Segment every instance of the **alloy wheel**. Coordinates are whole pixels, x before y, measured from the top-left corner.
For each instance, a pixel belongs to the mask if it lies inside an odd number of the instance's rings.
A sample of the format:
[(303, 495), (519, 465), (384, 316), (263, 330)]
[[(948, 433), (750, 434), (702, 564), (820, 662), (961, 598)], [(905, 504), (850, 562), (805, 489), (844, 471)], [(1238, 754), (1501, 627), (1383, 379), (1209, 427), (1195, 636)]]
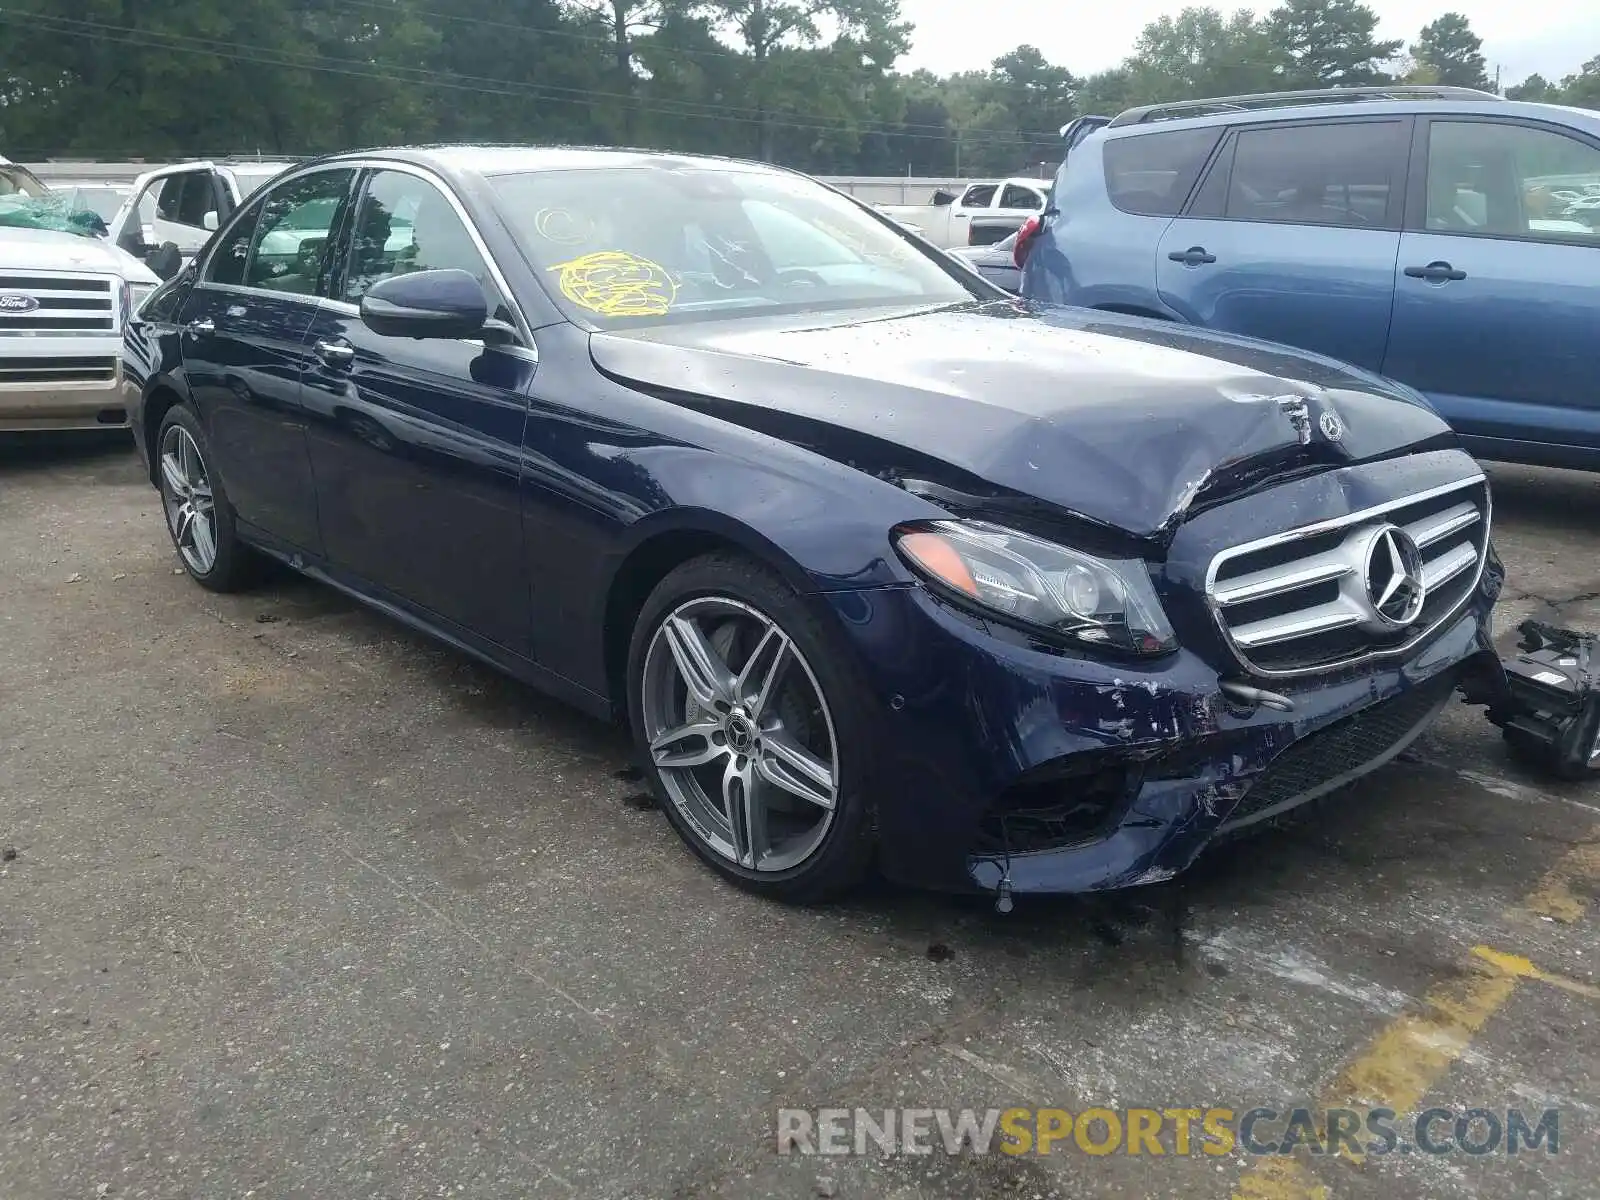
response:
[(168, 524), (174, 543), (191, 571), (202, 576), (209, 574), (217, 561), (217, 538), (214, 494), (205, 463), (193, 438), (181, 425), (173, 424), (167, 429), (160, 446), (161, 487)]
[(769, 874), (798, 867), (819, 850), (837, 812), (839, 777), (833, 719), (816, 675), (798, 647), (772, 619), (746, 603), (724, 596), (701, 596), (677, 605), (656, 629), (644, 659), (641, 714), (645, 741), (669, 800), (701, 842), (716, 855), (748, 870)]

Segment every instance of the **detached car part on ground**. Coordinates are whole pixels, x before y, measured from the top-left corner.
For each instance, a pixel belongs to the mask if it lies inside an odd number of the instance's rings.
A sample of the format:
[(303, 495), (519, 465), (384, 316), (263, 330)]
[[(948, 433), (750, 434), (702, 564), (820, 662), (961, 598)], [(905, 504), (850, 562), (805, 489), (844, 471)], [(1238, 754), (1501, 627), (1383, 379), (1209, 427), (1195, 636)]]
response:
[(122, 329), (133, 309), (160, 281), (156, 275), (104, 237), (104, 222), (94, 213), (73, 211), (23, 168), (0, 160), (0, 432), (29, 432), (125, 426), (127, 420), (121, 375)]
[[(1448, 427), (1410, 390), (1317, 356), (1155, 321), (1020, 303), (848, 196), (771, 167), (666, 154), (466, 147), (346, 155), (296, 167), (243, 208), (197, 261), (150, 299), (125, 336), (128, 405), (181, 562), (203, 587), (239, 588), (263, 552), (593, 713), (625, 719), (666, 816), (693, 852), (728, 878), (769, 896), (808, 902), (839, 894), (876, 862), (892, 877), (919, 885), (1011, 895), (1122, 887), (1172, 878), (1218, 836), (1244, 830), (1387, 763), (1425, 729), (1459, 689), (1494, 698), (1506, 689), (1489, 628), (1503, 573), (1492, 548), (1489, 483)], [(314, 255), (259, 255), (279, 225), (303, 230), (313, 211), (328, 225)]]

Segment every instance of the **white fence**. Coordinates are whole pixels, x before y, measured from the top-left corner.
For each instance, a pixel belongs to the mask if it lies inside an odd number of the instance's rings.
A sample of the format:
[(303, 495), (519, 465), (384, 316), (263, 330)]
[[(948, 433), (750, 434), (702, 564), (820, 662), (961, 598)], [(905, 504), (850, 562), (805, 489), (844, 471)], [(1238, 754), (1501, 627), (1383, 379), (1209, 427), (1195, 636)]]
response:
[[(935, 191), (941, 188), (959, 193), (968, 181), (941, 177), (845, 177), (817, 176), (822, 180), (872, 204), (925, 204), (930, 202)], [(111, 182), (130, 182), (142, 173), (165, 164), (157, 161), (123, 162), (52, 160), (27, 165), (44, 183), (97, 180)]]

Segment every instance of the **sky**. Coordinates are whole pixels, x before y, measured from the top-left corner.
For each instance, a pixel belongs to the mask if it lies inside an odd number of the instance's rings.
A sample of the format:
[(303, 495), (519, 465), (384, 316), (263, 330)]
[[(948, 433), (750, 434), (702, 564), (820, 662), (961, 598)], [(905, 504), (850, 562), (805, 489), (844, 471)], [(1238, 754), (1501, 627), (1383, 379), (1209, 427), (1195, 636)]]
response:
[[(1081, 76), (1112, 67), (1126, 57), (1143, 26), (1164, 14), (1177, 14), (1186, 0), (1121, 0), (1103, 5), (1069, 4), (1052, 0), (900, 0), (904, 17), (916, 25), (911, 53), (896, 64), (900, 71), (926, 68), (940, 74), (982, 68), (1022, 42), (1036, 45), (1048, 60)], [(1419, 30), (1446, 10), (1462, 12), (1482, 41), (1491, 78), (1498, 66), (1507, 87), (1536, 72), (1552, 80), (1577, 72), (1583, 62), (1600, 54), (1600, 3), (1595, 0), (1539, 0), (1531, 5), (1502, 0), (1366, 0), (1380, 17), (1379, 38), (1414, 40)], [(1241, 6), (1233, 0), (1209, 0), (1225, 12)], [(1263, 13), (1274, 7), (1271, 2), (1248, 5)]]

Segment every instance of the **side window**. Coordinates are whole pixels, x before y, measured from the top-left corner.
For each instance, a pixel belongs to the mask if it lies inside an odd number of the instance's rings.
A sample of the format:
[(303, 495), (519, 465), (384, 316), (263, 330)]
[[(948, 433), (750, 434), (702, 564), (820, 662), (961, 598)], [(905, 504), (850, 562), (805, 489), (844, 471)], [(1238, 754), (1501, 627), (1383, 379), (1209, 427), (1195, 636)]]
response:
[(244, 285), (247, 277), (247, 265), (252, 242), (260, 218), (261, 206), (257, 204), (222, 234), (207, 264), (204, 278), (210, 282), (231, 285)]
[(216, 208), (210, 172), (195, 171), (169, 177), (163, 181), (157, 208), (159, 218), (202, 230), (205, 213)]
[(157, 214), (161, 219), (175, 221), (179, 210), (186, 175), (173, 175), (162, 181), (157, 204)]
[(316, 295), (329, 263), (328, 246), (339, 213), (350, 187), (354, 172), (349, 168), (323, 171), (296, 178), (269, 192), (256, 209), (257, 234), (246, 266), (245, 286), (303, 295)]
[(997, 189), (997, 185), (991, 184), (976, 184), (969, 187), (959, 203), (963, 206), (970, 208), (986, 208), (991, 206)]
[(1428, 174), (1424, 223), (1429, 231), (1568, 240), (1600, 246), (1600, 149), (1553, 130), (1491, 122), (1439, 121), (1431, 122), (1429, 133)]
[(1219, 218), (1226, 215), (1229, 186), (1233, 165), (1236, 140), (1230, 137), (1217, 154), (1187, 211), (1187, 215), (1194, 218)]
[(1118, 209), (1131, 214), (1169, 216), (1178, 213), (1221, 134), (1221, 129), (1208, 128), (1139, 134), (1111, 139), (1104, 143), (1104, 168), (1109, 198)]
[(1017, 209), (1039, 211), (1044, 207), (1043, 199), (1040, 193), (1030, 188), (1014, 184), (1009, 184), (1002, 190), (999, 208), (1008, 209)]
[(415, 271), (450, 268), (466, 270), (488, 287), (489, 279), (486, 263), (456, 209), (435, 185), (414, 175), (395, 171), (378, 171), (369, 181), (357, 210), (350, 266), (342, 289), (342, 300), (357, 304), (370, 286), (386, 278)]
[(1398, 121), (1336, 123), (1318, 126), (1292, 125), (1247, 129), (1238, 133), (1225, 214), (1234, 219), (1330, 226), (1386, 228), (1392, 195), (1405, 154), (1406, 124)]

